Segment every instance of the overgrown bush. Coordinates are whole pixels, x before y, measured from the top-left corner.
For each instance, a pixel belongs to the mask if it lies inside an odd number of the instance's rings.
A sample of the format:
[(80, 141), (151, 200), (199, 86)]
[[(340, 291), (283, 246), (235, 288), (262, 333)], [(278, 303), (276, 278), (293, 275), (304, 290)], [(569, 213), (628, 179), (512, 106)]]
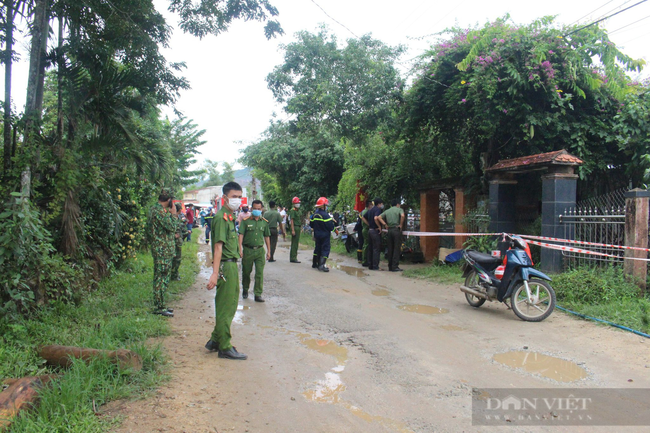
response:
[(613, 267), (601, 268), (590, 268), (584, 267), (571, 270), (553, 277), (553, 286), (556, 290), (558, 302), (562, 302), (568, 305), (579, 304), (601, 304), (616, 301), (634, 299), (639, 298), (640, 290), (623, 272), (620, 268)]
[(29, 200), (19, 193), (12, 193), (11, 198), (0, 215), (0, 267), (3, 277), (0, 283), (0, 313), (5, 314), (28, 311), (36, 304), (44, 303), (47, 299), (58, 298), (69, 299), (72, 295), (72, 289), (82, 277), (78, 267), (68, 265), (60, 255), (55, 254), (50, 233), (45, 229), (37, 211), (33, 208)]

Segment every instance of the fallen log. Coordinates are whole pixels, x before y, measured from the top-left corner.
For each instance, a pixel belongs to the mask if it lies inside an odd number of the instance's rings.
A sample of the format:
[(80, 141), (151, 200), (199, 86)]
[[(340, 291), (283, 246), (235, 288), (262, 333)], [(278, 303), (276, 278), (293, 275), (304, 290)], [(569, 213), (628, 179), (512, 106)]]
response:
[(122, 368), (130, 368), (137, 372), (142, 369), (142, 360), (140, 356), (132, 351), (124, 349), (112, 350), (113, 351), (85, 348), (67, 346), (50, 345), (41, 347), (39, 351), (39, 355), (46, 360), (48, 364), (65, 368), (69, 367), (72, 363), (72, 359), (81, 359), (87, 362), (94, 359), (105, 357)]
[(9, 427), (13, 419), (20, 411), (35, 407), (38, 403), (38, 393), (46, 384), (58, 375), (42, 375), (40, 376), (25, 377), (18, 379), (8, 379), (3, 382), (10, 386), (0, 393), (0, 430)]

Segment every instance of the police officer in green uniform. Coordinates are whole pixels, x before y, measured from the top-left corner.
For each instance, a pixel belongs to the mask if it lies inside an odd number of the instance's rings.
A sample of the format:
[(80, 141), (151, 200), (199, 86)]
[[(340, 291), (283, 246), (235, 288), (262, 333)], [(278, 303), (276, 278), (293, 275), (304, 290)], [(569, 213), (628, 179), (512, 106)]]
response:
[[(252, 202), (252, 216), (242, 221), (239, 227), (239, 243), (242, 259), (242, 284), (243, 290), (242, 295), (243, 299), (247, 299), (251, 280), (250, 275), (255, 265), (255, 276), (254, 293), (256, 302), (265, 302), (262, 297), (263, 287), (263, 274), (265, 263), (265, 258), (270, 259), (270, 231), (268, 222), (265, 218), (261, 217), (263, 204), (259, 199)], [(266, 244), (267, 249), (266, 256), (264, 253), (264, 244)]]
[(290, 259), (290, 263), (302, 263), (297, 260), (297, 256), (299, 247), (299, 243), (301, 231), (302, 215), (299, 209), (301, 204), (299, 197), (295, 197), (292, 199), (293, 207), (288, 213), (289, 221), (288, 223), (290, 232), (292, 236), (291, 240)]
[(183, 239), (187, 233), (187, 221), (185, 215), (181, 211), (182, 207), (180, 203), (175, 203), (177, 215), (177, 231), (175, 235), (175, 254), (172, 261), (171, 280), (180, 280), (179, 269), (182, 258), (182, 253)]
[(154, 265), (153, 288), (153, 296), (154, 314), (158, 314), (166, 317), (173, 317), (173, 310), (166, 308), (164, 299), (165, 293), (169, 284), (172, 262), (174, 255), (174, 237), (177, 232), (178, 223), (176, 207), (172, 203), (173, 195), (170, 189), (164, 187), (160, 193), (158, 199), (158, 203), (150, 208), (147, 231), (151, 247)]
[(270, 249), (269, 251), (270, 255), (269, 262), (275, 262), (274, 255), (277, 246), (278, 236), (278, 229), (282, 223), (282, 217), (280, 213), (276, 210), (276, 203), (273, 201), (269, 201), (269, 205), (270, 209), (264, 213), (264, 217), (268, 223), (270, 232)]
[(369, 223), (365, 217), (368, 212), (373, 206), (372, 200), (366, 200), (365, 205), (365, 209), (361, 212), (360, 216), (362, 221), (363, 251), (363, 262), (362, 266), (366, 267), (370, 267), (370, 261), (368, 256), (369, 244)]
[(377, 217), (379, 224), (387, 228), (388, 232), (387, 244), (388, 244), (388, 254), (389, 271), (394, 272), (399, 272), (403, 270), (399, 268), (399, 260), (401, 255), (402, 233), (402, 229), (405, 217), (404, 211), (401, 208), (400, 200), (394, 199), (391, 203), (392, 207), (386, 210)]
[(238, 236), (235, 227), (235, 219), (232, 213), (241, 206), (242, 190), (241, 186), (234, 182), (228, 182), (223, 187), (223, 198), (225, 205), (213, 218), (211, 229), (213, 260), (213, 271), (206, 288), (210, 290), (217, 286), (215, 301), (215, 326), (210, 339), (205, 346), (209, 351), (218, 351), (219, 358), (242, 360), (248, 359), (246, 355), (237, 351), (231, 344), (231, 335), (230, 328), (237, 309), (239, 294), (239, 278), (237, 262), (241, 255), (239, 248)]

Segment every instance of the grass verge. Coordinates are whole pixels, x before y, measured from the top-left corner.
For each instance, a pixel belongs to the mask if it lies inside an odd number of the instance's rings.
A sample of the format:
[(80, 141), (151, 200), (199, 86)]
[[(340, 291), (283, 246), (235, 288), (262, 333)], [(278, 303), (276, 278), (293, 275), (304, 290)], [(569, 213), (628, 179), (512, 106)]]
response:
[(404, 277), (423, 279), (443, 284), (452, 284), (459, 283), (457, 284), (463, 283), (461, 267), (457, 264), (443, 264), (436, 260), (429, 266), (423, 268), (408, 270), (404, 271)]
[(556, 292), (558, 305), (582, 314), (606, 320), (641, 331), (645, 333), (650, 333), (650, 296), (640, 296), (640, 290), (617, 266), (608, 268), (581, 268), (572, 270), (553, 276), (552, 285)]
[[(82, 433), (107, 431), (120, 420), (97, 416), (93, 408), (117, 399), (143, 395), (167, 380), (164, 366), (166, 358), (160, 344), (146, 345), (147, 338), (169, 335), (171, 327), (168, 319), (151, 314), (153, 265), (151, 253), (143, 252), (117, 270), (108, 278), (100, 282), (98, 290), (87, 294), (79, 304), (57, 302), (42, 308), (30, 317), (0, 317), (0, 379), (13, 378), (57, 372), (63, 375), (40, 393), (41, 401), (37, 409), (21, 414), (7, 432), (61, 431)], [(36, 353), (38, 346), (56, 344), (112, 350), (122, 348), (133, 350), (142, 356), (143, 368), (140, 372), (124, 371), (102, 359), (89, 363), (77, 362), (65, 372), (48, 369)], [(180, 271), (181, 281), (172, 281), (166, 297), (172, 304), (193, 282), (200, 267), (196, 259), (198, 235), (193, 242), (184, 244)]]

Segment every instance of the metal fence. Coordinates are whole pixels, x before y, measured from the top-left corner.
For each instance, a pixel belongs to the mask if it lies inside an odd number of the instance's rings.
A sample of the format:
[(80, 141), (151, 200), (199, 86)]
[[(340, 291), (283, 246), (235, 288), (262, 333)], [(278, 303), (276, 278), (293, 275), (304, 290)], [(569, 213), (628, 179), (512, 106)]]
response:
[[(560, 215), (560, 222), (564, 227), (564, 239), (568, 239), (605, 244), (624, 245), (625, 239), (625, 208), (624, 207), (613, 207), (608, 209), (603, 207), (578, 207), (565, 210), (564, 214)], [(586, 265), (597, 266), (605, 264), (618, 264), (623, 263), (624, 251), (619, 249), (604, 247), (585, 246), (584, 248), (589, 250), (618, 256), (620, 258), (611, 258), (593, 255), (580, 254), (575, 252), (563, 251), (565, 268), (573, 268)], [(574, 246), (580, 249), (580, 244)]]

